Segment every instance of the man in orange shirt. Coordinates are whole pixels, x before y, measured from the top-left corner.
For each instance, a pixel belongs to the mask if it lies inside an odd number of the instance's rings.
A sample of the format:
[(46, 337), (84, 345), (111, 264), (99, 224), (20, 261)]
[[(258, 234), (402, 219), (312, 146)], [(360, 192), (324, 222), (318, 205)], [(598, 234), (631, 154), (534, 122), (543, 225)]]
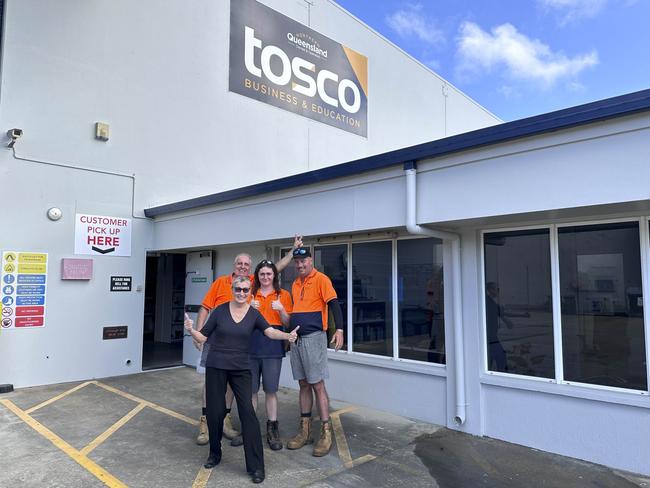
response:
[(336, 327), (336, 331), (331, 341), (338, 351), (343, 344), (342, 314), (337, 295), (329, 278), (315, 269), (309, 248), (297, 247), (292, 253), (298, 276), (292, 286), (293, 308), (290, 319), (291, 330), (299, 326), (298, 340), (291, 350), (291, 365), (294, 379), (299, 381), (300, 390), (299, 397), (301, 415), (299, 431), (296, 436), (287, 442), (287, 449), (297, 449), (313, 442), (311, 428), (311, 413), (313, 405), (312, 390), (315, 394), (321, 421), (321, 429), (320, 436), (313, 449), (313, 455), (319, 457), (329, 453), (332, 443), (332, 428), (329, 419), (329, 399), (325, 386), (325, 381), (329, 376), (327, 364), (327, 344), (328, 308), (332, 311)]
[[(232, 300), (232, 279), (237, 276), (247, 276), (252, 282), (254, 278), (250, 273), (251, 269), (251, 255), (242, 253), (235, 257), (232, 274), (228, 275), (222, 275), (215, 280), (206, 294), (197, 315), (196, 324), (196, 330), (201, 331), (211, 311), (218, 306)], [(228, 386), (226, 394), (226, 416), (224, 420), (223, 435), (230, 440), (236, 439), (234, 445), (240, 445), (239, 432), (234, 429), (230, 412), (234, 398), (232, 390)], [(200, 445), (205, 445), (209, 442), (209, 438), (206, 415), (206, 408), (205, 385), (203, 391), (202, 414), (200, 418), (198, 435), (196, 441)], [(278, 272), (286, 268), (292, 258), (292, 252), (288, 254), (276, 264)], [(296, 234), (292, 251), (302, 246), (302, 237)], [(203, 346), (200, 366), (204, 366), (208, 351), (207, 347)], [(194, 340), (195, 346), (201, 350), (201, 346)]]

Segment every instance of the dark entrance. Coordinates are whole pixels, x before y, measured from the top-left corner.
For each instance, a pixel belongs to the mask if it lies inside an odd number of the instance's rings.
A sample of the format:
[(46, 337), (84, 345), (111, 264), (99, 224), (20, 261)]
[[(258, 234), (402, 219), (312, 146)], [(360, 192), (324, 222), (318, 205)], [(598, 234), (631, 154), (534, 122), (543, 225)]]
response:
[(184, 332), (183, 327), (185, 295), (185, 282), (186, 256), (182, 254), (160, 253), (147, 255), (143, 339), (143, 350), (142, 369), (151, 369), (182, 365), (183, 338)]

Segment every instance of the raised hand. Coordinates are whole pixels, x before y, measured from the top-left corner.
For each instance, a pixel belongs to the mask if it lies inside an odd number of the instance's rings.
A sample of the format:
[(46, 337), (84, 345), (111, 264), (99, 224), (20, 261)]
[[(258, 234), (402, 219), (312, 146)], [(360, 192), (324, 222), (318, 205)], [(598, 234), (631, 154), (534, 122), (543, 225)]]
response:
[(273, 310), (280, 311), (284, 310), (284, 307), (279, 299), (272, 301), (271, 305)]
[(302, 235), (295, 234), (294, 239), (293, 249), (296, 249), (300, 247), (303, 247), (303, 244)]
[(297, 331), (299, 330), (300, 326), (298, 326), (290, 332), (287, 340), (291, 343), (295, 343), (298, 337)]
[(193, 321), (185, 311), (184, 316), (184, 326), (187, 331), (191, 331), (193, 328), (194, 323)]
[(259, 309), (260, 305), (261, 305), (259, 300), (253, 299), (252, 301), (251, 299), (250, 306), (251, 306), (256, 309)]

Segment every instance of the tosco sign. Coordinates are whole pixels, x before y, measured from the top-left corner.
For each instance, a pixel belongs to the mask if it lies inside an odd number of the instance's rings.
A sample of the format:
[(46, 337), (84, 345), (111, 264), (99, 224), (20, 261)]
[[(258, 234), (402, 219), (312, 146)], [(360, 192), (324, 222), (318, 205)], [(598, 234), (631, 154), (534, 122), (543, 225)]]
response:
[(367, 106), (368, 82), (366, 57), (253, 0), (231, 0), (230, 63), (229, 90), (234, 92), (362, 136), (367, 136)]

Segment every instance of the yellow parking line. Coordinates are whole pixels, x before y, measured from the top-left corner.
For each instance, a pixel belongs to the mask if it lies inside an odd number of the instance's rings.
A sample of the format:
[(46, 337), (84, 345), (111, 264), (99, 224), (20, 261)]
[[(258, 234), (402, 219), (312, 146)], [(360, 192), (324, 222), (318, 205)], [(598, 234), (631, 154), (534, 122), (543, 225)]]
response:
[(365, 455), (353, 460), (349, 448), (343, 427), (341, 422), (340, 415), (356, 410), (358, 407), (351, 406), (339, 410), (332, 413), (330, 417), (340, 459), (342, 460), (346, 468), (351, 468), (372, 460), (376, 458), (374, 455)]
[(50, 404), (68, 395), (81, 389), (89, 384), (93, 383), (92, 381), (88, 381), (78, 385), (73, 388), (62, 393), (50, 399), (30, 408), (24, 411), (25, 413), (30, 414), (37, 410)]
[(133, 395), (97, 381), (93, 381), (92, 383), (106, 390), (138, 403), (143, 403), (148, 407), (183, 421), (192, 425), (198, 425), (199, 421), (196, 420), (179, 413)]
[(203, 488), (206, 486), (212, 472), (212, 469), (206, 469), (203, 467), (201, 467), (192, 485), (192, 488)]
[(330, 415), (341, 415), (358, 409), (360, 407), (354, 406), (350, 406), (335, 411), (330, 413), (332, 414)]
[(0, 400), (0, 402), (4, 405), (28, 425), (49, 441), (55, 446), (84, 468), (110, 488), (129, 488), (125, 484), (100, 466), (95, 463), (44, 426), (24, 411), (19, 408), (9, 400)]
[(87, 455), (91, 452), (131, 419), (147, 406), (143, 403), (140, 403), (128, 413), (110, 427), (87, 445), (79, 452), (83, 455)]

